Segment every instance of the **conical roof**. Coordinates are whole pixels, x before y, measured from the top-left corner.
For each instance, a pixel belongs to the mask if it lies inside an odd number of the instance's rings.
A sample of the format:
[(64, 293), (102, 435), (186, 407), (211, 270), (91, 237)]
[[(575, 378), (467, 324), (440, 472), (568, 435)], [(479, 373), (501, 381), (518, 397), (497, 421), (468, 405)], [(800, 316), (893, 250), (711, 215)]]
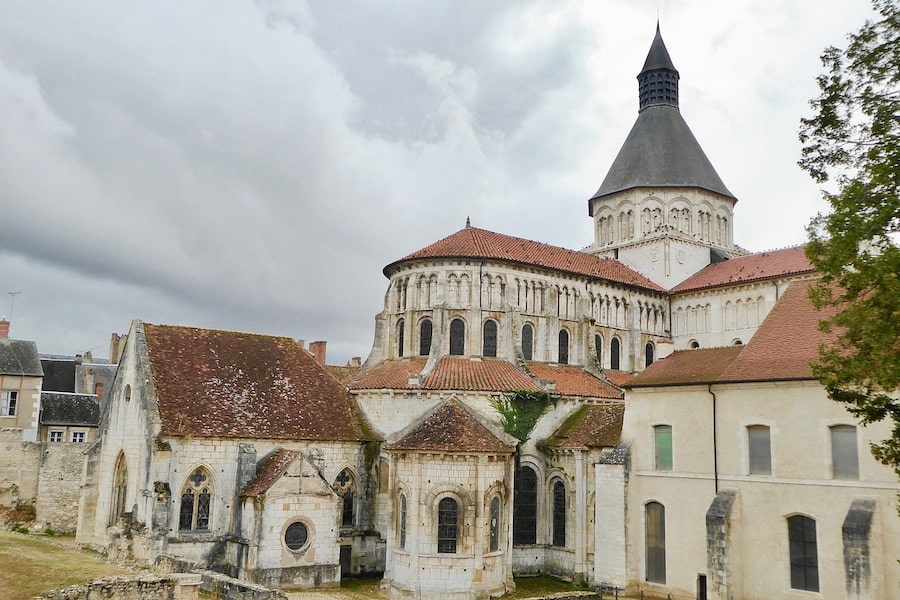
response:
[(639, 115), (632, 129), (598, 190), (589, 201), (589, 212), (593, 217), (593, 200), (638, 187), (696, 187), (729, 197), (735, 198), (722, 181), (681, 115), (678, 103), (678, 81), (680, 77), (672, 62), (658, 27), (638, 80), (639, 84)]

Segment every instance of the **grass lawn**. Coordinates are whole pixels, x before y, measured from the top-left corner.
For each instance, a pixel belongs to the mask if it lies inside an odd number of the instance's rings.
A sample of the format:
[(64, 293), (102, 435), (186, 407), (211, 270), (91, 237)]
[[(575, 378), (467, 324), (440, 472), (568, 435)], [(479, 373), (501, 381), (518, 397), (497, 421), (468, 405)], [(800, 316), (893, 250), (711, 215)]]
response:
[[(354, 578), (343, 581), (340, 589), (320, 590), (307, 592), (291, 593), (290, 597), (297, 600), (301, 600), (305, 597), (332, 597), (336, 600), (348, 600), (383, 599), (390, 597), (380, 589), (381, 578)], [(501, 600), (521, 600), (527, 598), (538, 598), (562, 592), (585, 591), (585, 588), (566, 583), (549, 577), (516, 578), (517, 590), (513, 593), (503, 596)]]
[(26, 600), (40, 593), (59, 588), (87, 582), (98, 578), (131, 574), (128, 570), (106, 562), (88, 553), (59, 547), (39, 537), (20, 534), (7, 531), (0, 531), (0, 564), (4, 565), (0, 571), (0, 588), (4, 600)]

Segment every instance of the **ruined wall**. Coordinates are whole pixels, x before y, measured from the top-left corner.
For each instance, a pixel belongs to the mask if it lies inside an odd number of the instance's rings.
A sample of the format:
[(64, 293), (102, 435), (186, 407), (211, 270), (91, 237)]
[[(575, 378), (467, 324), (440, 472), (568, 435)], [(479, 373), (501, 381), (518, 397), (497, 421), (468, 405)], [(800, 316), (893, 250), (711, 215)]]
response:
[(41, 456), (41, 444), (22, 441), (22, 429), (16, 428), (1, 428), (0, 433), (0, 450), (4, 459), (0, 462), (0, 506), (7, 507), (12, 507), (21, 502), (30, 502), (34, 499), (37, 489), (37, 482)]
[(37, 483), (37, 495), (35, 505), (36, 514), (35, 521), (38, 526), (52, 528), (55, 532), (72, 533), (77, 529), (78, 509), (82, 474), (85, 457), (83, 452), (87, 444), (48, 444), (43, 445), (41, 465)]
[(165, 576), (151, 576), (132, 579), (121, 577), (102, 579), (76, 586), (51, 591), (35, 597), (43, 600), (92, 600), (96, 599), (113, 600), (197, 600), (201, 577), (194, 574), (173, 574)]

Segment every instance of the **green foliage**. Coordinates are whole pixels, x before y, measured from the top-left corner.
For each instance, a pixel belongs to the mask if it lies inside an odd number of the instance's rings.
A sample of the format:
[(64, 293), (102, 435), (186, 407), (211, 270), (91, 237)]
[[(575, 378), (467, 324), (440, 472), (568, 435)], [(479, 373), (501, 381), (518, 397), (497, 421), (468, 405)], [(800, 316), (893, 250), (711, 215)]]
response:
[(863, 424), (892, 419), (892, 437), (871, 447), (876, 458), (900, 472), (900, 401), (891, 397), (900, 385), (900, 199), (897, 194), (900, 181), (900, 17), (897, 0), (872, 0), (878, 17), (850, 36), (845, 50), (829, 46), (821, 56), (826, 72), (817, 78), (821, 95), (810, 103), (815, 116), (801, 120), (800, 140), (804, 144), (800, 166), (818, 182), (833, 181), (835, 190), (822, 192), (831, 212), (815, 216), (807, 228), (810, 240), (805, 253), (822, 275), (821, 281), (810, 291), (813, 304), (833, 315), (821, 322), (821, 330), (835, 332), (836, 341), (821, 348), (819, 360), (812, 368), (834, 400), (846, 403)]
[(51, 537), (55, 536), (55, 530), (52, 530), (54, 529), (48, 527), (44, 530), (44, 534), (47, 536)]
[(555, 405), (555, 399), (546, 391), (537, 391), (519, 390), (491, 400), (492, 406), (499, 412), (501, 419), (501, 423), (505, 432), (515, 437), (522, 443), (526, 442), (537, 421)]

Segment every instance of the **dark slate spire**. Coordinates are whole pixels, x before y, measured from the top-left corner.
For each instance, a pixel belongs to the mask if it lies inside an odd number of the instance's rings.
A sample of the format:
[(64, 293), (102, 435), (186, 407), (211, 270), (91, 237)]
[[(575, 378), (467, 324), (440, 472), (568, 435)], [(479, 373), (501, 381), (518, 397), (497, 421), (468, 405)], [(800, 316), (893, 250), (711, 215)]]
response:
[(681, 115), (678, 103), (678, 87), (679, 73), (674, 67), (657, 25), (656, 34), (638, 79), (639, 87), (639, 112), (637, 120), (598, 190), (589, 201), (589, 213), (592, 217), (595, 199), (638, 187), (696, 187), (734, 198), (720, 178)]
[(660, 33), (659, 23), (657, 23), (656, 34), (652, 43), (641, 72), (638, 76), (639, 90), (639, 108), (642, 112), (647, 106), (662, 104), (678, 107), (678, 86), (679, 74), (672, 62)]

